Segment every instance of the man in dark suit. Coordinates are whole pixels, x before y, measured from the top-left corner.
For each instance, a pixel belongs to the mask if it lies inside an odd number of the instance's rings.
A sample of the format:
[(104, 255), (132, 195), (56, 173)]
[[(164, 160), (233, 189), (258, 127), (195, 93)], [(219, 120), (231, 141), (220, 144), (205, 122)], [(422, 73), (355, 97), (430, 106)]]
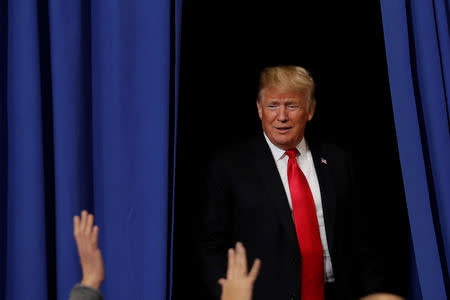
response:
[(315, 110), (314, 87), (313, 79), (305, 69), (295, 66), (265, 68), (261, 74), (257, 103), (258, 113), (262, 123), (263, 133), (251, 140), (232, 147), (216, 155), (211, 164), (208, 176), (208, 192), (201, 245), (201, 255), (205, 283), (211, 299), (220, 297), (220, 288), (216, 280), (223, 277), (226, 269), (226, 252), (239, 240), (245, 245), (250, 261), (257, 257), (264, 263), (254, 289), (254, 299), (299, 299), (303, 300), (340, 299), (403, 299), (390, 293), (396, 293), (395, 288), (386, 285), (376, 254), (368, 245), (369, 237), (365, 229), (367, 219), (362, 205), (363, 199), (359, 198), (350, 156), (336, 146), (324, 143), (311, 137), (307, 141), (304, 137), (306, 125), (312, 119)]

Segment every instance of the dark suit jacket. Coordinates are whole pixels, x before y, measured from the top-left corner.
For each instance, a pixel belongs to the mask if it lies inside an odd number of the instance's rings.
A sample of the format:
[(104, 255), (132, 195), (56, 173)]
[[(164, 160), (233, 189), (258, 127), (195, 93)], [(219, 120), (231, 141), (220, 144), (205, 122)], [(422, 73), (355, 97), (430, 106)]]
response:
[[(226, 251), (238, 241), (243, 242), (251, 265), (256, 257), (262, 259), (262, 267), (254, 289), (254, 299), (278, 300), (283, 299), (300, 299), (300, 270), (301, 264), (300, 251), (288, 202), (273, 156), (262, 134), (251, 140), (216, 155), (212, 161), (208, 177), (208, 197), (204, 216), (200, 249), (205, 284), (211, 299), (219, 299), (220, 287), (216, 282), (220, 277), (224, 277), (226, 269)], [(364, 199), (358, 197), (350, 156), (342, 150), (333, 145), (316, 142), (307, 138), (312, 154), (320, 186), (327, 237), (339, 299), (353, 299), (374, 292), (383, 291), (383, 277), (378, 270), (376, 256), (367, 245), (366, 220), (363, 207)]]

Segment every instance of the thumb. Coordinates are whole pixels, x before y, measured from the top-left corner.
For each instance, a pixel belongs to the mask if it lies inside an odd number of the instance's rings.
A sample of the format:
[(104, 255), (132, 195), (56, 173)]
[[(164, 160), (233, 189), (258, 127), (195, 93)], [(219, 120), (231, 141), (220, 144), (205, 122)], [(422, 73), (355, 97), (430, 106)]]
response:
[(223, 287), (226, 282), (226, 279), (222, 278), (221, 277), (218, 281), (219, 284)]

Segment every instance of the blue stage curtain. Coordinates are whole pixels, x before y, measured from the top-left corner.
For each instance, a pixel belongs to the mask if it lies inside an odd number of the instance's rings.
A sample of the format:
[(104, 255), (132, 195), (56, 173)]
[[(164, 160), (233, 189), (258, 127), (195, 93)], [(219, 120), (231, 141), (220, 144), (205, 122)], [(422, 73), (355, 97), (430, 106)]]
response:
[(449, 32), (450, 18), (449, 2), (445, 0), (424, 1), (420, 0), (382, 0), (381, 4), (388, 66), (392, 100), (399, 151), (410, 222), (412, 247), (411, 268), (411, 299), (441, 300), (450, 298), (449, 274), (450, 252), (450, 140), (449, 131), (450, 67), (450, 36)]
[(180, 15), (181, 0), (8, 0), (1, 3), (0, 25), (0, 202), (0, 299), (68, 299), (70, 288), (82, 278), (72, 228), (73, 216), (83, 209), (93, 212), (100, 229), (99, 247), (102, 251), (106, 270), (102, 291), (106, 299), (167, 299), (170, 283), (172, 201), (174, 141), (176, 130), (176, 92), (179, 49)]

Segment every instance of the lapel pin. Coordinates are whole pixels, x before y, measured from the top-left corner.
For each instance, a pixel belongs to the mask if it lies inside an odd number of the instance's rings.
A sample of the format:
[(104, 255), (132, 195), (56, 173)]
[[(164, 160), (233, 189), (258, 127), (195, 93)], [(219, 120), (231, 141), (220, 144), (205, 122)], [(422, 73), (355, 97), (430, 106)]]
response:
[(327, 165), (327, 160), (323, 158), (321, 158), (321, 163)]

